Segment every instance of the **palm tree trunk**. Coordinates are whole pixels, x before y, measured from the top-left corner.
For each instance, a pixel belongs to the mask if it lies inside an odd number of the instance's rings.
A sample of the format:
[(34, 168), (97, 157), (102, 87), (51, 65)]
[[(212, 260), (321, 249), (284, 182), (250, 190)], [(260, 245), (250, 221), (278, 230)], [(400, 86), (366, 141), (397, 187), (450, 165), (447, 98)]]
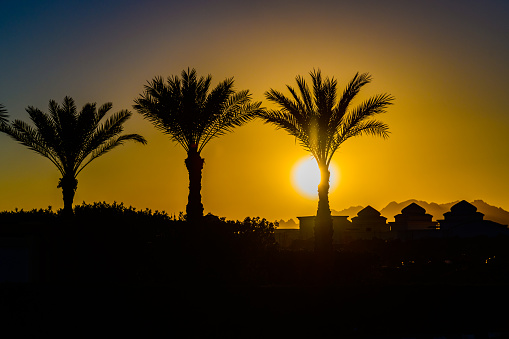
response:
[(64, 205), (63, 212), (65, 216), (69, 217), (73, 215), (73, 202), (78, 181), (74, 176), (70, 175), (64, 175), (59, 181), (59, 183), (57, 187), (62, 188), (62, 192)]
[(188, 221), (193, 222), (199, 221), (203, 216), (203, 206), (201, 200), (201, 187), (202, 171), (204, 163), (204, 159), (200, 157), (200, 155), (197, 150), (197, 147), (192, 146), (188, 152), (188, 157), (185, 161), (186, 166), (189, 174), (189, 188), (188, 203), (186, 207), (187, 219)]
[(321, 181), (318, 187), (318, 195), (319, 197), (317, 213), (315, 220), (314, 232), (315, 236), (315, 252), (332, 252), (332, 245), (333, 227), (328, 195), (330, 186), (329, 183), (330, 173), (327, 164), (319, 164), (321, 176)]

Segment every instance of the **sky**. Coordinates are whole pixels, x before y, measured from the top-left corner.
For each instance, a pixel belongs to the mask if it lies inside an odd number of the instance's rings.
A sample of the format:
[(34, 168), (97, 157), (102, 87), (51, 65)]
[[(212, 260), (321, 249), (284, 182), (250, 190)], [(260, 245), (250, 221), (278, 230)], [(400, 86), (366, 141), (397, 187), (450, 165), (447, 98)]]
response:
[[(253, 99), (268, 108), (278, 108), (264, 98), (264, 92), (272, 88), (285, 92), (287, 84), (294, 85), (297, 74), (310, 80), (309, 72), (319, 67), (324, 75), (337, 78), (340, 91), (357, 72), (370, 72), (374, 81), (362, 89), (357, 104), (375, 94), (389, 93), (395, 97), (394, 105), (378, 118), (388, 124), (391, 134), (388, 140), (367, 136), (347, 140), (332, 159), (340, 177), (329, 197), (331, 208), (337, 210), (359, 205), (381, 209), (390, 202), (416, 199), (439, 203), (479, 199), (509, 210), (509, 101), (506, 96), (509, 86), (509, 2), (503, 0), (473, 1), (278, 1), (108, 1), (5, 1), (1, 3), (0, 102), (6, 107), (12, 119), (29, 120), (25, 107), (34, 106), (47, 112), (49, 99), (61, 102), (65, 96), (72, 96), (79, 108), (88, 102), (113, 102), (112, 113), (122, 109), (133, 110), (133, 116), (126, 124), (125, 132), (142, 134), (147, 140), (147, 145), (127, 144), (95, 160), (79, 175), (75, 203), (103, 201), (176, 214), (186, 209), (188, 182), (184, 150), (132, 109), (133, 100), (139, 96), (147, 82), (157, 76), (179, 75), (183, 69), (195, 68), (199, 76), (211, 74), (213, 87), (225, 78), (234, 77), (236, 90), (249, 89)], [(234, 220), (256, 215), (272, 220), (316, 214), (317, 198), (301, 194), (292, 183), (291, 173), (295, 164), (309, 156), (291, 136), (260, 121), (253, 121), (229, 134), (213, 140), (201, 152), (204, 159), (202, 197), (205, 211)], [(4, 135), (0, 135), (0, 210), (47, 208), (59, 209), (63, 206), (61, 190), (56, 188), (60, 174), (51, 162)]]

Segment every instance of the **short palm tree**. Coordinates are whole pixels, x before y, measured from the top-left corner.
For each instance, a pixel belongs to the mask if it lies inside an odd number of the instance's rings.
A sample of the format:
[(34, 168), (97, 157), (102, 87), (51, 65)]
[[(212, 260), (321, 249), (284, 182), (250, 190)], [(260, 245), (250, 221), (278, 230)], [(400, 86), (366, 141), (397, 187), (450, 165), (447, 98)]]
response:
[(93, 160), (129, 140), (145, 144), (146, 140), (138, 134), (121, 134), (123, 130), (123, 124), (131, 117), (132, 113), (126, 110), (122, 110), (114, 114), (101, 124), (99, 123), (112, 107), (112, 103), (107, 103), (96, 109), (96, 103), (87, 103), (78, 114), (73, 98), (65, 97), (62, 106), (51, 99), (49, 103), (49, 115), (30, 105), (26, 110), (35, 127), (21, 120), (15, 120), (11, 123), (0, 124), (0, 130), (30, 149), (49, 159), (58, 169), (62, 175), (57, 187), (62, 189), (64, 205), (63, 211), (67, 215), (73, 215), (72, 206), (77, 185), (77, 175)]
[(343, 142), (353, 137), (365, 134), (380, 136), (384, 138), (388, 137), (388, 126), (382, 122), (371, 118), (376, 114), (383, 113), (393, 100), (392, 96), (388, 94), (377, 95), (366, 100), (354, 108), (350, 107), (353, 100), (363, 86), (371, 82), (371, 77), (368, 73), (361, 74), (357, 73), (349, 83), (338, 99), (337, 82), (334, 78), (322, 78), (320, 69), (310, 72), (313, 87), (311, 91), (305, 80), (300, 76), (296, 76), (297, 90), (288, 85), (286, 86), (292, 96), (288, 97), (278, 91), (271, 89), (265, 93), (267, 99), (279, 106), (280, 110), (265, 110), (259, 116), (266, 122), (286, 131), (297, 139), (306, 150), (310, 152), (317, 162), (321, 173), (321, 179), (318, 189), (318, 207), (315, 222), (315, 251), (332, 251), (332, 236), (333, 232), (331, 214), (328, 197), (329, 189), (329, 166), (333, 156)]
[(170, 136), (172, 141), (179, 143), (187, 153), (187, 158), (185, 162), (189, 175), (189, 188), (188, 203), (186, 207), (187, 220), (193, 222), (200, 219), (203, 215), (203, 206), (201, 200), (201, 182), (204, 160), (199, 154), (211, 139), (224, 135), (235, 127), (242, 125), (252, 119), (261, 111), (260, 107), (261, 102), (251, 102), (251, 97), (248, 90), (235, 92), (233, 88), (234, 80), (230, 78), (223, 81), (209, 91), (212, 79), (210, 75), (198, 78), (195, 69), (182, 71), (181, 78), (177, 76), (169, 76), (166, 82), (162, 77), (156, 77), (146, 85), (144, 92), (135, 101), (134, 108), (148, 120), (152, 122), (157, 129)]

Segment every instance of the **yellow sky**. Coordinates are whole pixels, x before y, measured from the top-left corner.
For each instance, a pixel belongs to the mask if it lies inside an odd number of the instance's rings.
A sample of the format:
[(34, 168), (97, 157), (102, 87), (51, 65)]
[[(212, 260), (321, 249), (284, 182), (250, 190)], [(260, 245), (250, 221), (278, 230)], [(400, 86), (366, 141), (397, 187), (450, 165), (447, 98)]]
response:
[[(509, 210), (508, 110), (507, 91), (509, 86), (507, 5), (500, 2), (483, 6), (458, 2), (432, 2), (426, 5), (410, 5), (405, 2), (391, 1), (382, 7), (369, 0), (344, 7), (341, 2), (262, 2), (257, 5), (222, 1), (212, 6), (208, 2), (192, 1), (187, 5), (150, 1), (118, 8), (109, 3), (93, 7), (50, 7), (45, 10), (12, 7), (6, 27), (6, 60), (0, 64), (0, 100), (14, 118), (29, 119), (23, 109), (31, 104), (46, 111), (49, 99), (61, 101), (66, 94), (72, 96), (80, 107), (86, 102), (113, 102), (113, 110), (129, 109), (147, 81), (158, 75), (165, 76), (179, 74), (184, 68), (194, 67), (200, 75), (212, 74), (214, 84), (233, 75), (237, 89), (249, 89), (255, 99), (270, 107), (262, 94), (270, 88), (284, 91), (286, 84), (294, 84), (296, 75), (306, 76), (314, 68), (321, 68), (322, 74), (337, 77), (341, 90), (357, 71), (371, 73), (374, 81), (360, 93), (360, 99), (386, 91), (396, 97), (395, 103), (381, 119), (389, 125), (391, 133), (389, 140), (366, 137), (348, 140), (333, 158), (341, 173), (341, 181), (330, 197), (331, 208), (338, 210), (354, 205), (370, 205), (380, 209), (389, 202), (413, 198), (441, 203), (464, 199), (481, 199)], [(257, 215), (272, 220), (314, 214), (317, 202), (299, 194), (291, 184), (290, 174), (294, 164), (307, 154), (291, 136), (259, 121), (255, 121), (209, 143), (201, 154), (205, 160), (202, 195), (205, 211), (234, 219)], [(114, 201), (137, 207), (176, 213), (185, 210), (188, 183), (184, 151), (136, 114), (127, 125), (126, 132), (141, 133), (148, 141), (148, 145), (128, 144), (96, 160), (80, 174), (75, 202)], [(56, 188), (59, 173), (50, 162), (4, 136), (0, 136), (0, 210), (62, 207), (61, 191)], [(51, 21), (62, 14), (70, 15), (66, 22)]]

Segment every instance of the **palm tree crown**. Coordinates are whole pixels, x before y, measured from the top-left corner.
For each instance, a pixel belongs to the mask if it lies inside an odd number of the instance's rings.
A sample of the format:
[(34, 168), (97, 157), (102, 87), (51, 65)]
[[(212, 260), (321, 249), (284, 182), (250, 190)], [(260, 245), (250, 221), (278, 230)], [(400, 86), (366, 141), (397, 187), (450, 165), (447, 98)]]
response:
[(318, 195), (319, 199), (317, 214), (315, 221), (315, 249), (328, 251), (332, 249), (332, 223), (328, 197), (329, 185), (329, 166), (333, 156), (340, 146), (347, 140), (353, 137), (365, 134), (380, 136), (384, 138), (388, 137), (388, 126), (379, 120), (373, 119), (374, 115), (384, 112), (394, 99), (390, 94), (380, 94), (366, 100), (355, 107), (351, 107), (353, 100), (363, 86), (371, 82), (371, 76), (366, 73), (361, 74), (357, 73), (348, 84), (342, 94), (338, 97), (337, 82), (334, 78), (322, 77), (320, 69), (310, 72), (312, 80), (312, 91), (302, 76), (296, 76), (297, 89), (287, 85), (290, 97), (286, 96), (277, 90), (271, 89), (265, 93), (268, 100), (278, 104), (280, 110), (265, 110), (259, 116), (266, 122), (286, 131), (297, 139), (304, 148), (310, 152), (317, 161), (321, 174), (321, 181), (318, 187)]
[(112, 107), (112, 103), (106, 103), (97, 109), (95, 103), (88, 103), (78, 112), (73, 99), (65, 96), (62, 106), (52, 99), (49, 103), (49, 115), (30, 105), (26, 110), (35, 127), (23, 121), (15, 119), (12, 123), (1, 125), (0, 130), (30, 149), (49, 159), (57, 168), (62, 176), (58, 187), (62, 188), (64, 196), (64, 210), (72, 212), (72, 201), (77, 185), (76, 176), (93, 160), (127, 141), (131, 140), (145, 144), (146, 140), (138, 134), (127, 134), (121, 135), (124, 123), (131, 117), (132, 113), (126, 110), (122, 110), (112, 115), (102, 125), (100, 122)]
[(251, 97), (248, 90), (235, 92), (233, 88), (234, 78), (226, 79), (209, 91), (212, 79), (210, 75), (198, 78), (195, 69), (182, 71), (181, 76), (169, 76), (166, 82), (160, 77), (156, 77), (145, 86), (145, 91), (135, 101), (134, 108), (161, 131), (170, 136), (172, 140), (180, 144), (187, 152), (188, 157), (185, 162), (189, 175), (189, 190), (188, 203), (186, 209), (188, 221), (198, 221), (203, 215), (203, 206), (201, 202), (201, 173), (204, 161), (200, 156), (200, 152), (210, 140), (230, 132), (236, 127), (248, 122), (261, 112), (261, 102), (251, 102)]
[(212, 79), (210, 75), (198, 78), (195, 69), (182, 71), (181, 78), (177, 76), (169, 76), (166, 83), (162, 77), (156, 77), (145, 86), (145, 92), (135, 100), (134, 108), (164, 133), (170, 135), (173, 141), (177, 142), (188, 152), (194, 144), (199, 153), (210, 140), (232, 131), (234, 127), (242, 125), (255, 117), (260, 111), (261, 102), (251, 103), (251, 97), (248, 90), (235, 92), (233, 88), (234, 78), (225, 79), (209, 92), (210, 84)]
[(356, 74), (349, 83), (339, 99), (337, 91), (337, 79), (322, 78), (320, 69), (310, 73), (313, 85), (312, 92), (306, 82), (300, 75), (296, 77), (298, 92), (292, 86), (286, 85), (292, 97), (287, 97), (279, 91), (271, 89), (266, 93), (266, 98), (280, 106), (281, 110), (266, 110), (260, 115), (266, 123), (270, 123), (296, 137), (304, 148), (310, 152), (319, 163), (329, 165), (334, 154), (341, 144), (352, 137), (367, 134), (380, 136), (384, 138), (388, 137), (388, 127), (385, 123), (371, 118), (376, 114), (383, 113), (388, 105), (394, 100), (390, 94), (382, 94), (370, 98), (354, 108), (350, 107), (352, 101), (363, 86), (371, 82), (371, 77), (368, 73)]

